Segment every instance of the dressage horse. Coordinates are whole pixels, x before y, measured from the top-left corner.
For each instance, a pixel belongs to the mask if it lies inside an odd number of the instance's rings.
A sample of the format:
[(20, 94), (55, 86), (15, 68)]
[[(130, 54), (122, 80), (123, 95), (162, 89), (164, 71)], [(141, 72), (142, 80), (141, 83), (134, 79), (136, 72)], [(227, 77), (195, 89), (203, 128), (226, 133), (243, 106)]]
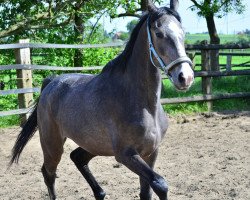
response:
[(106, 194), (95, 179), (88, 167), (89, 161), (96, 156), (114, 156), (114, 158), (140, 177), (140, 199), (145, 200), (151, 199), (152, 189), (161, 200), (167, 200), (168, 186), (164, 178), (152, 170), (157, 156), (159, 146), (167, 130), (168, 124), (167, 117), (160, 103), (161, 83), (161, 71), (162, 69), (178, 90), (187, 90), (192, 84), (194, 77), (190, 59), (186, 55), (184, 45), (184, 32), (181, 25), (181, 19), (177, 12), (178, 0), (171, 0), (170, 8), (166, 7), (157, 8), (154, 4), (150, 3), (147, 13), (143, 15), (134, 29), (128, 42), (123, 52), (105, 66), (99, 75), (75, 74), (68, 74), (48, 78), (44, 80), (40, 97), (34, 110), (21, 131), (13, 148), (10, 164), (17, 162), (22, 151), (27, 142), (34, 134), (38, 127), (44, 158), (44, 162), (42, 166), (42, 173), (49, 192), (50, 199), (57, 199), (54, 186), (57, 166), (60, 161), (66, 137), (72, 139), (79, 147), (71, 153), (70, 157), (78, 169), (89, 184), (93, 191), (96, 200), (103, 200)]

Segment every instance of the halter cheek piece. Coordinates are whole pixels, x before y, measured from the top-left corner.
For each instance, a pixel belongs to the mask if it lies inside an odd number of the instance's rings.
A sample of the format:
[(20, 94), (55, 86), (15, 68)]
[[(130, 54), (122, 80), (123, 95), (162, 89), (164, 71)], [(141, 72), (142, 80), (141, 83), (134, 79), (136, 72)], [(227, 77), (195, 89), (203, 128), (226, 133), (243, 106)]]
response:
[[(156, 51), (153, 44), (151, 35), (150, 31), (150, 27), (149, 18), (148, 16), (147, 23), (147, 32), (149, 45), (150, 59), (152, 64), (157, 68), (159, 68), (164, 71), (171, 81), (172, 81), (172, 79), (169, 74), (169, 71), (175, 67), (176, 65), (181, 63), (186, 62), (192, 67), (193, 64), (189, 57), (185, 56), (180, 57), (173, 61), (167, 65), (164, 62), (160, 57)], [(153, 57), (154, 56), (157, 60), (160, 65), (160, 67), (157, 67), (153, 60)], [(153, 54), (153, 56), (151, 55)]]

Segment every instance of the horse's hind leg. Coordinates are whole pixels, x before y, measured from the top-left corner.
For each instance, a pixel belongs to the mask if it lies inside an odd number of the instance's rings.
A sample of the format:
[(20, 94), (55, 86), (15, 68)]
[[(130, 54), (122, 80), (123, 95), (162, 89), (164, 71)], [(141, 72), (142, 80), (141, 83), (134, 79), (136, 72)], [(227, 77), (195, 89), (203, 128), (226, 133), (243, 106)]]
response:
[[(59, 163), (61, 159), (61, 156), (63, 152), (63, 144), (65, 140), (64, 141), (60, 140), (61, 141), (57, 144), (46, 143), (47, 149), (43, 148), (44, 158), (44, 163), (41, 170), (44, 178), (44, 181), (48, 189), (48, 192), (51, 200), (52, 200), (56, 199), (55, 186), (54, 188), (55, 183), (56, 173), (57, 166)], [(44, 147), (44, 145), (41, 146)], [(48, 148), (49, 147), (50, 145), (50, 148)]]
[(56, 194), (54, 184), (55, 186), (56, 170), (58, 165), (61, 159), (61, 156), (63, 152), (63, 145), (65, 141), (60, 135), (61, 134), (57, 131), (43, 133), (45, 132), (41, 131), (40, 132), (40, 139), (44, 157), (44, 162), (41, 170), (44, 178), (44, 181), (48, 189), (49, 196), (51, 200), (57, 199), (56, 198)]
[(49, 174), (46, 169), (44, 165), (43, 165), (41, 169), (44, 179), (44, 181), (48, 189), (48, 192), (51, 200), (52, 200), (56, 199), (56, 195), (54, 186), (55, 182), (56, 175), (55, 173), (53, 174)]
[(79, 147), (78, 148), (71, 152), (70, 157), (71, 159), (75, 164), (78, 169), (89, 184), (93, 191), (96, 200), (103, 200), (106, 194), (105, 193), (101, 187), (99, 185), (92, 174), (88, 167), (89, 160), (90, 161), (96, 155), (93, 155), (83, 149)]

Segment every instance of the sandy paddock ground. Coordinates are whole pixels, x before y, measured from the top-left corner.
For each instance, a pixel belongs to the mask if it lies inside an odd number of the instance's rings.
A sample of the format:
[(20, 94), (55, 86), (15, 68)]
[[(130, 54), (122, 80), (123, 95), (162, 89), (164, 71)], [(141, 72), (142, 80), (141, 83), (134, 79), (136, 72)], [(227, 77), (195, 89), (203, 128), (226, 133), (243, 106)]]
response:
[[(155, 167), (155, 171), (162, 175), (169, 182), (169, 200), (184, 200), (188, 199), (201, 200), (250, 200), (250, 111), (245, 113), (227, 114), (206, 114), (186, 117), (182, 116), (170, 118), (170, 128), (161, 146), (159, 156)], [(38, 133), (33, 137), (24, 150), (18, 165), (14, 165), (10, 170), (6, 170), (10, 157), (10, 152), (17, 135), (20, 130), (17, 126), (9, 129), (0, 129), (0, 200), (19, 199), (48, 199), (47, 190), (44, 184), (40, 170), (43, 160)], [(113, 157), (96, 157), (90, 164), (93, 173), (107, 194), (105, 199), (116, 200), (122, 200), (139, 199), (139, 184), (138, 177), (123, 166), (117, 163)], [(56, 183), (56, 187), (58, 199), (75, 200), (75, 199), (88, 200), (94, 199), (91, 190), (74, 165), (69, 158), (69, 154), (76, 146), (74, 143), (68, 140), (65, 146), (65, 152), (58, 167)], [(158, 199), (154, 194), (153, 199)]]

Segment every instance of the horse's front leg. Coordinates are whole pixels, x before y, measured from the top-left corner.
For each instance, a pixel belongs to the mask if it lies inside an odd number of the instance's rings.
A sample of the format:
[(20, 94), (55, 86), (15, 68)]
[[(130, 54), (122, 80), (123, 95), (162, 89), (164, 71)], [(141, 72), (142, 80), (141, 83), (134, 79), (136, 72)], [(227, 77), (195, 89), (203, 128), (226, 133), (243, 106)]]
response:
[[(152, 190), (148, 182), (142, 177), (140, 177), (140, 199), (143, 200), (151, 200), (152, 196)], [(149, 166), (152, 170), (154, 167), (154, 166), (158, 153), (158, 148), (156, 151), (149, 156), (148, 157), (144, 157), (143, 159)]]
[[(167, 200), (168, 185), (167, 184), (163, 177), (162, 177), (153, 171), (151, 167), (146, 163), (134, 149), (130, 148), (126, 148), (116, 155), (116, 159), (119, 163), (120, 162), (130, 169), (132, 171), (138, 175), (139, 175), (140, 179), (143, 180), (144, 187), (148, 187), (149, 184), (155, 193), (156, 193), (160, 200)], [(149, 191), (150, 189), (149, 188), (145, 188), (145, 190)], [(144, 184), (147, 183), (148, 185)]]

